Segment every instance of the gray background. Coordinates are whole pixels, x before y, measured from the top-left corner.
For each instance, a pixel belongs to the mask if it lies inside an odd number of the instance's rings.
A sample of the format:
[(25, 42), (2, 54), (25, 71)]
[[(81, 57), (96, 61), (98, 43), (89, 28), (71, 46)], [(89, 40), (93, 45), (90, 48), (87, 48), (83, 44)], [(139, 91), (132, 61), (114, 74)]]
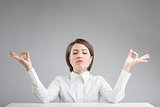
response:
[(56, 75), (69, 75), (69, 70), (65, 61), (65, 49), (69, 43), (77, 38), (82, 38), (88, 40), (93, 45), (95, 52), (95, 58), (91, 73), (104, 76), (111, 86), (114, 87), (123, 66), (128, 53), (131, 48), (141, 56), (147, 53), (149, 53), (151, 57), (148, 63), (141, 63), (134, 66), (131, 70), (132, 75), (126, 87), (126, 97), (120, 102), (148, 102), (158, 107), (160, 104), (160, 85), (160, 71), (159, 73), (160, 65), (160, 58), (159, 56), (160, 52), (159, 48), (160, 44), (159, 42), (160, 38), (160, 0), (0, 0), (0, 74), (0, 106), (4, 106), (13, 102), (37, 102), (37, 100), (32, 96), (30, 83), (23, 66), (16, 60), (10, 57), (9, 52), (11, 50), (15, 51), (18, 55), (24, 51), (29, 50), (32, 62), (35, 69), (45, 87), (47, 87)]

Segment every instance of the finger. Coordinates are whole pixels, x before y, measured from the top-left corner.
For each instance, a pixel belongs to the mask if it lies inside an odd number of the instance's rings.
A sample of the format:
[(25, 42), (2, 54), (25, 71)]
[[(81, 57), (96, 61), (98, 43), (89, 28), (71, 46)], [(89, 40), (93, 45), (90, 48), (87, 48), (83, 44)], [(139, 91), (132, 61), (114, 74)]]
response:
[(26, 54), (26, 58), (29, 59), (30, 58), (29, 55), (29, 51), (27, 49)]
[(10, 51), (11, 56), (12, 55), (17, 55), (12, 51)]
[(143, 63), (144, 62), (148, 62), (148, 60), (139, 60), (139, 62)]
[(138, 55), (139, 57), (138, 53), (134, 52), (131, 52), (135, 55), (135, 59), (138, 59)]
[(128, 57), (131, 57), (133, 50), (131, 48), (128, 55)]
[(142, 60), (150, 58), (149, 54), (146, 54), (143, 56), (139, 58), (142, 59)]
[(20, 59), (18, 55), (12, 51), (10, 51), (10, 55), (18, 60)]
[(22, 52), (20, 55), (21, 60), (22, 59), (24, 54), (27, 52)]

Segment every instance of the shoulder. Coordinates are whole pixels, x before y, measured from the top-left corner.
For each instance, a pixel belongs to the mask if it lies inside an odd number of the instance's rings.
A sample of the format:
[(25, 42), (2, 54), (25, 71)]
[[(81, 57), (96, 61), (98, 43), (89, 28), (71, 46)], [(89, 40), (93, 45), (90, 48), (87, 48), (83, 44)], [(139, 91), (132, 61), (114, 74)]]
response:
[(67, 75), (57, 75), (54, 80), (61, 81), (65, 81), (69, 79), (69, 76)]
[(100, 83), (98, 82), (106, 81), (104, 77), (100, 75), (91, 75), (91, 79), (94, 80), (94, 81)]
[(91, 78), (98, 79), (104, 79), (104, 77), (100, 75), (95, 75), (91, 74)]
[(92, 74), (92, 82), (93, 80), (95, 84), (99, 87), (104, 87), (102, 86), (109, 87), (111, 86), (109, 84), (104, 77), (100, 75), (97, 75), (93, 76)]

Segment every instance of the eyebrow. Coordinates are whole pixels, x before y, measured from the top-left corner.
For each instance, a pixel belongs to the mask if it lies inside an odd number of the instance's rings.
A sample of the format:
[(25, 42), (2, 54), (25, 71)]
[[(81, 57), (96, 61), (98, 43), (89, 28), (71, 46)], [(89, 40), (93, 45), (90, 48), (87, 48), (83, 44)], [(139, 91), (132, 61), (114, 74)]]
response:
[[(73, 51), (78, 51), (78, 49), (73, 49)], [(86, 51), (84, 50), (89, 51), (86, 49), (82, 49), (82, 51)]]

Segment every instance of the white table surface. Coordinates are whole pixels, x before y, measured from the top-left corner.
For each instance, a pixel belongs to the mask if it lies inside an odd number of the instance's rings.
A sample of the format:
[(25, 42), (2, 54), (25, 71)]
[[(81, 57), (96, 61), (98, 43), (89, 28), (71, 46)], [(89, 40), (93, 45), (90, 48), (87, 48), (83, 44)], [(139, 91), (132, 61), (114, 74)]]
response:
[(13, 103), (9, 104), (5, 107), (154, 107), (154, 106), (148, 103), (119, 103), (115, 104), (105, 103), (45, 103), (47, 104), (39, 103)]

